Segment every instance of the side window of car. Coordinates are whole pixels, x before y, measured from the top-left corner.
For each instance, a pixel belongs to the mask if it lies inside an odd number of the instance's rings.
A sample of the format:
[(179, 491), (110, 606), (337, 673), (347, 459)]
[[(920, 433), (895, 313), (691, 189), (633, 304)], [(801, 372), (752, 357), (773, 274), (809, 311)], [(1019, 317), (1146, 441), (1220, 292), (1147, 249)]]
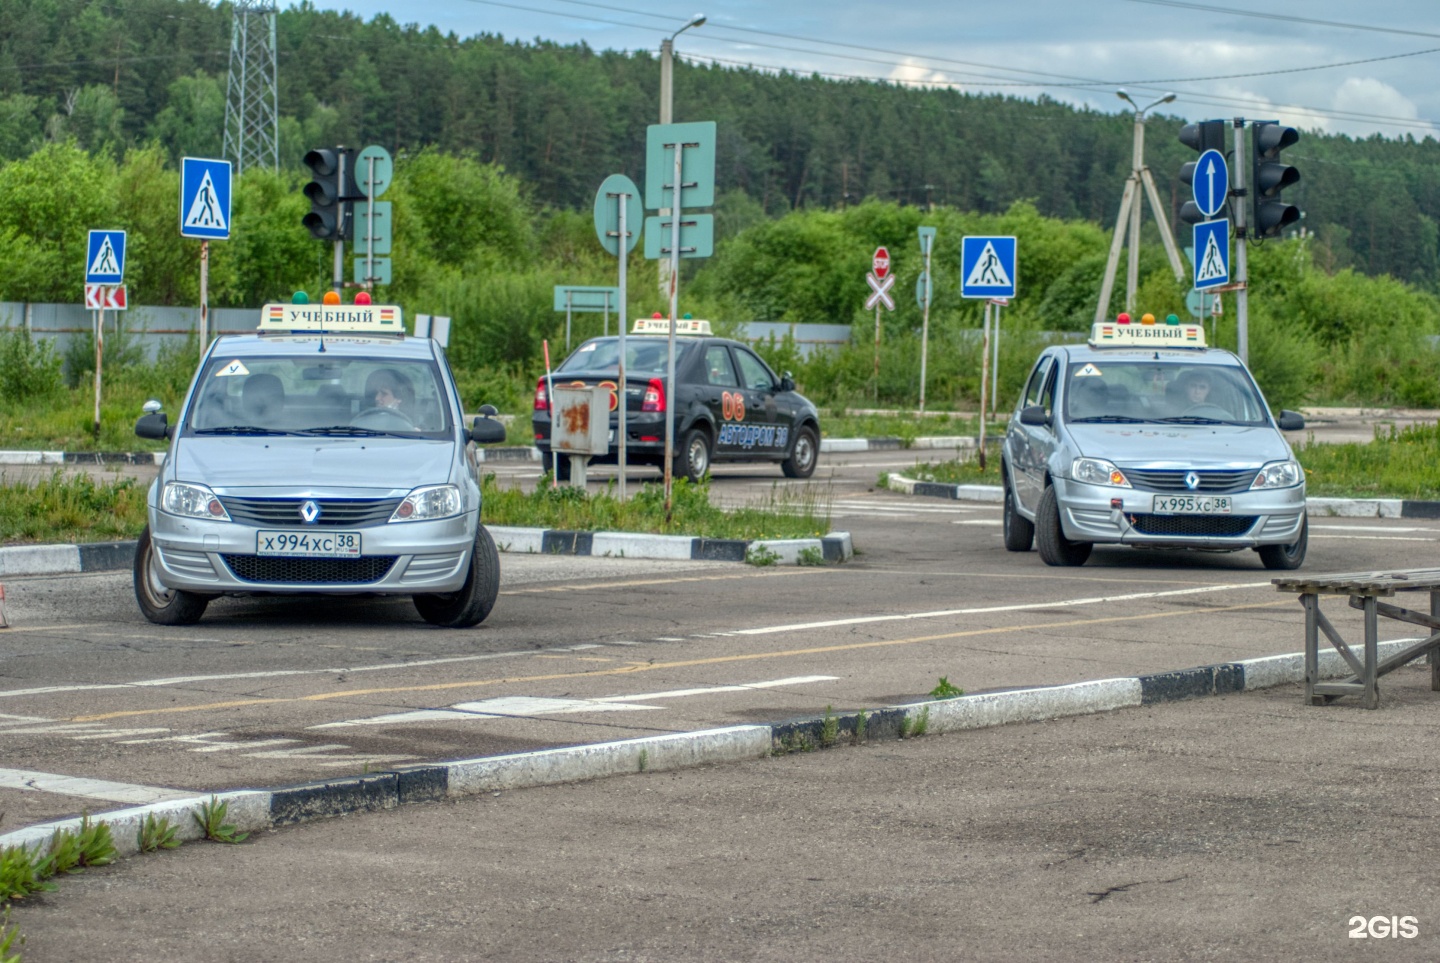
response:
[(1053, 359), (1047, 356), (1040, 359), (1026, 386), (1022, 407), (1032, 406), (1040, 403), (1041, 392), (1050, 369), (1053, 363)]
[(748, 351), (737, 349), (735, 353), (738, 359), (744, 386), (749, 389), (766, 391), (774, 389), (775, 381), (768, 369), (760, 360)]
[(728, 348), (721, 344), (712, 344), (705, 349), (705, 363), (707, 383), (714, 386), (737, 387), (739, 383)]
[(1055, 388), (1058, 372), (1061, 366), (1057, 364), (1050, 364), (1048, 370), (1042, 376), (1042, 384), (1037, 403), (1043, 407), (1048, 415), (1053, 413)]

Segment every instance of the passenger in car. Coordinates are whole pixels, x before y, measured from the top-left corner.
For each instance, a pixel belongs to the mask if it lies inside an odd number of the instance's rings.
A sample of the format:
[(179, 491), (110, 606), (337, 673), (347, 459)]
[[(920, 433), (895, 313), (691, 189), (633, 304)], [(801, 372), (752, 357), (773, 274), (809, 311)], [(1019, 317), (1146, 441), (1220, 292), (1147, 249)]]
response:
[(250, 424), (261, 427), (269, 427), (275, 425), (279, 420), (285, 406), (285, 391), (282, 383), (276, 375), (266, 373), (250, 374), (242, 385), (241, 398), (241, 410)]

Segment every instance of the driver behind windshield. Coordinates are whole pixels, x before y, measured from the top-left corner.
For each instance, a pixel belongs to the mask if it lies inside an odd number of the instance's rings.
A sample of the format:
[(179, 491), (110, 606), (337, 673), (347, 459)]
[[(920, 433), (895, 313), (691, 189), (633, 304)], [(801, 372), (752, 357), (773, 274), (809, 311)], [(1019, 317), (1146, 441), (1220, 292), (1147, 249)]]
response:
[(390, 368), (373, 371), (367, 380), (365, 391), (366, 399), (376, 407), (397, 410), (413, 418), (415, 396), (413, 388), (403, 374)]

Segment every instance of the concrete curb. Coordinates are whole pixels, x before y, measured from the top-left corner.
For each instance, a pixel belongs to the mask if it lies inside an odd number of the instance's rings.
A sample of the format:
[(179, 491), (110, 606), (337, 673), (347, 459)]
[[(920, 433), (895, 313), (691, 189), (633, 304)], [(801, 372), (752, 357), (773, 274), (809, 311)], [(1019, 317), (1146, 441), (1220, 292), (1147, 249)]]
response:
[[(1440, 501), (1430, 501), (1391, 499), (1355, 499), (1315, 497), (1307, 499), (1307, 513), (1313, 516), (1339, 517), (1440, 519)], [(909, 495), (998, 503), (1003, 502), (1003, 487), (996, 485), (952, 485), (914, 480), (897, 473), (887, 473), (887, 484), (890, 489)]]
[[(473, 795), (651, 771), (662, 771), (759, 759), (772, 754), (831, 748), (859, 742), (961, 731), (1095, 713), (1206, 696), (1248, 691), (1304, 681), (1304, 653), (1288, 654), (1137, 676), (983, 693), (756, 725), (744, 725), (413, 766), (268, 790), (242, 790), (205, 794), (102, 813), (89, 818), (108, 823), (120, 856), (137, 853), (139, 824), (149, 815), (168, 818), (182, 840), (200, 839), (203, 834), (194, 813), (213, 797), (228, 803), (226, 821), (245, 833), (324, 818)], [(67, 818), (0, 834), (0, 851), (10, 847), (43, 848), (56, 831), (79, 829), (82, 818)], [(1350, 670), (1337, 651), (1321, 652), (1318, 672), (1323, 679), (1346, 676)], [(1416, 642), (1416, 638), (1379, 643), (1381, 660)]]

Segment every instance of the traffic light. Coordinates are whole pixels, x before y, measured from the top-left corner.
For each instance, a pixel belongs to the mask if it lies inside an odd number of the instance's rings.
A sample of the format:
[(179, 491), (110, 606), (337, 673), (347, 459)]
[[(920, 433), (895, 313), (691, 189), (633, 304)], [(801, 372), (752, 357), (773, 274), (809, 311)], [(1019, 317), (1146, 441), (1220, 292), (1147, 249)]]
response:
[(303, 163), (312, 170), (311, 180), (302, 191), (311, 202), (311, 210), (301, 221), (315, 238), (325, 240), (350, 240), (353, 236), (353, 219), (349, 204), (342, 211), (341, 202), (357, 194), (353, 175), (355, 150), (342, 148), (320, 148), (311, 150), (304, 156)]
[[(1178, 135), (1181, 142), (1201, 154), (1213, 149), (1224, 155), (1225, 151), (1224, 138), (1224, 120), (1209, 120), (1198, 123), (1185, 125)], [(1192, 224), (1201, 222), (1208, 219), (1193, 200), (1187, 200), (1182, 204), (1179, 214), (1180, 220)], [(1182, 165), (1179, 178), (1187, 187), (1192, 185), (1198, 161), (1190, 161)]]
[(1301, 213), (1298, 207), (1281, 200), (1280, 192), (1301, 180), (1299, 170), (1279, 160), (1281, 151), (1295, 144), (1299, 138), (1299, 131), (1272, 121), (1255, 121), (1252, 126), (1252, 175), (1250, 189), (1255, 199), (1253, 236), (1257, 238), (1279, 237), (1284, 228), (1300, 219)]

